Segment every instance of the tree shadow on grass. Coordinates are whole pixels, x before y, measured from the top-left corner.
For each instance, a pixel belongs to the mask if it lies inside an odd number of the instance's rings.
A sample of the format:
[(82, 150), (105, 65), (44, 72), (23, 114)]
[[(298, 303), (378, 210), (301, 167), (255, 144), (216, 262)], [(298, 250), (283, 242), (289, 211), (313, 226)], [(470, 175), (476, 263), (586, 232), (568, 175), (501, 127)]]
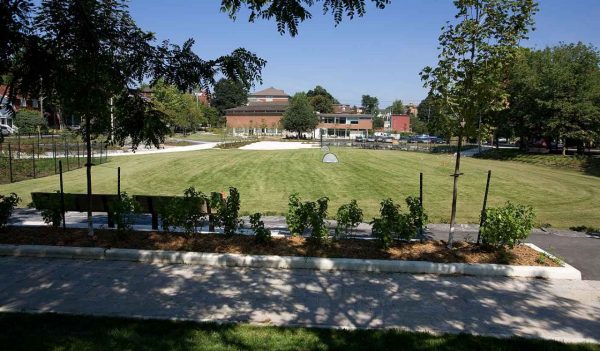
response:
[[(547, 281), (501, 278), (320, 271), (230, 268), (199, 266), (146, 264), (126, 262), (20, 258), (0, 257), (0, 311), (49, 312), (109, 316), (225, 322), (247, 322), (260, 325), (276, 325), (361, 328), (396, 328), (447, 333), (465, 333), (543, 337), (551, 333), (557, 337), (575, 337), (600, 340), (600, 307), (598, 303), (598, 283), (579, 281), (556, 283)], [(371, 349), (375, 345), (414, 345), (422, 349), (458, 349), (463, 342), (476, 348), (479, 339), (462, 336), (449, 337), (424, 343), (412, 335), (358, 332), (347, 335), (337, 331), (293, 329), (283, 331), (295, 344), (257, 330), (240, 332), (239, 325), (197, 327), (199, 331), (185, 324), (170, 326), (163, 331), (154, 324), (130, 321), (139, 329), (103, 327), (109, 335), (80, 341), (85, 345), (93, 345), (95, 338), (128, 345), (155, 345), (165, 349), (193, 349), (205, 339), (213, 343), (221, 343), (235, 349), (269, 349), (267, 345), (288, 345), (287, 349)], [(20, 327), (3, 319), (0, 323), (15, 328)], [(87, 329), (82, 321), (83, 331), (96, 329), (93, 324)], [(61, 326), (50, 323), (42, 329)], [(382, 344), (390, 339), (396, 340), (391, 344)], [(210, 328), (217, 328), (218, 332), (212, 333)]]

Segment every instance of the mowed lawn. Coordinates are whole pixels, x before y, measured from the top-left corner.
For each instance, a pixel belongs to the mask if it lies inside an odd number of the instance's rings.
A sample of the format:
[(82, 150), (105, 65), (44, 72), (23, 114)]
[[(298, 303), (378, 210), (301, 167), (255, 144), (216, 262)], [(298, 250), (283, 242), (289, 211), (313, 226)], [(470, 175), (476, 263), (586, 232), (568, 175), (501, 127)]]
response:
[[(321, 164), (322, 152), (317, 149), (270, 151), (216, 150), (149, 155), (114, 157), (107, 163), (93, 167), (93, 191), (97, 193), (115, 193), (117, 185), (117, 166), (121, 167), (122, 189), (130, 194), (182, 194), (187, 187), (193, 186), (204, 192), (226, 191), (229, 186), (237, 187), (241, 194), (241, 211), (246, 214), (260, 211), (264, 214), (286, 214), (288, 195), (296, 191), (306, 200), (326, 196), (331, 199), (329, 214), (332, 218), (340, 205), (356, 198), (365, 212), (365, 220), (369, 220), (378, 213), (379, 202), (389, 196), (404, 205), (404, 197), (419, 194), (419, 172), (424, 172), (424, 204), (432, 222), (448, 222), (450, 213), (454, 159), (452, 155), (435, 155), (397, 151), (367, 150), (332, 148), (341, 160), (339, 164)], [(538, 223), (563, 228), (579, 225), (600, 227), (600, 178), (575, 171), (515, 162), (463, 158), (462, 162), (457, 222), (462, 223), (477, 223), (482, 203), (487, 170), (492, 170), (489, 206), (501, 205), (508, 200), (531, 205), (536, 209)], [(22, 207), (29, 203), (31, 191), (52, 191), (59, 188), (58, 175), (16, 183), (0, 185), (0, 194), (16, 191), (24, 200)], [(85, 193), (85, 169), (65, 173), (65, 192)]]

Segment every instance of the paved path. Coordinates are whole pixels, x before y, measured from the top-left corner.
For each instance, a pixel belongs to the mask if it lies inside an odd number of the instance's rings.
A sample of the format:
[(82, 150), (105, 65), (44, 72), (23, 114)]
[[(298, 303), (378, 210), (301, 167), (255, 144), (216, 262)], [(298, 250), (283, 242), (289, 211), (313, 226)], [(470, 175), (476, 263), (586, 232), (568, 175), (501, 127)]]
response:
[[(583, 233), (566, 230), (549, 229), (545, 232), (535, 228), (527, 241), (532, 243), (562, 258), (582, 272), (583, 279), (600, 280), (600, 236), (590, 235)], [(45, 225), (38, 211), (31, 209), (16, 209), (10, 221), (10, 225)], [(287, 233), (287, 227), (284, 216), (264, 216), (263, 220), (267, 228), (271, 229), (274, 234), (281, 233)], [(447, 224), (429, 224), (426, 235), (429, 237), (440, 240), (447, 240), (449, 228)], [(456, 239), (461, 240), (476, 240), (478, 225), (459, 225), (456, 230)], [(67, 227), (87, 228), (87, 219), (85, 213), (69, 212), (67, 216)], [(135, 230), (151, 230), (151, 217), (147, 215), (140, 215), (136, 221)], [(94, 222), (99, 227), (107, 227), (107, 218), (105, 213), (96, 213), (94, 217)], [(362, 223), (355, 232), (359, 236), (370, 236), (371, 230), (370, 225)], [(335, 225), (331, 220), (329, 226), (334, 229)], [(250, 221), (245, 216), (244, 220), (247, 225)]]
[(178, 265), (159, 265), (112, 261), (84, 261), (59, 259), (0, 257), (0, 311), (48, 312), (153, 318), (172, 318), (202, 321), (247, 322), (258, 324), (360, 328), (383, 328), (394, 327), (425, 331), (458, 333), (463, 332), (490, 335), (519, 335), (573, 341), (600, 341), (600, 281), (554, 281), (496, 278), (345, 272), (326, 272), (302, 270), (247, 269)]

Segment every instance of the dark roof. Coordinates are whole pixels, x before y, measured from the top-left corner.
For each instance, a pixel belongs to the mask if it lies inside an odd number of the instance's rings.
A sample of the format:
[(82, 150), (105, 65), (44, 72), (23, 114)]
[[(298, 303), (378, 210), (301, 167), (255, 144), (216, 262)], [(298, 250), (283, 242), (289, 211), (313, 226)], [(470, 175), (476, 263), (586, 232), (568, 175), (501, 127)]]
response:
[(338, 117), (336, 118), (343, 117), (352, 117), (356, 118), (357, 117), (361, 119), (371, 119), (374, 117), (370, 114), (356, 114), (344, 113), (326, 114), (322, 113), (318, 115), (321, 117)]
[(250, 96), (271, 96), (290, 97), (282, 90), (276, 89), (272, 87), (266, 89), (250, 94)]
[(255, 104), (244, 106), (237, 107), (225, 110), (227, 114), (236, 114), (250, 112), (268, 112), (272, 113), (275, 112), (279, 112), (283, 113), (287, 108), (289, 104), (281, 104), (266, 103), (262, 104)]

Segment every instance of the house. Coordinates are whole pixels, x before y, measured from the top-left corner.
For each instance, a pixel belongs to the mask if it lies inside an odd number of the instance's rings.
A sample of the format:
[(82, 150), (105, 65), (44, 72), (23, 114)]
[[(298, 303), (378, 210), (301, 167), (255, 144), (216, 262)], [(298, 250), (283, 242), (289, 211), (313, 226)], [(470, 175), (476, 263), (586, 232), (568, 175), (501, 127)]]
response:
[(410, 130), (410, 116), (406, 114), (392, 114), (391, 117), (391, 130), (397, 133), (404, 132), (409, 132)]
[(369, 114), (357, 114), (347, 113), (345, 114), (319, 114), (320, 122), (315, 133), (315, 138), (320, 138), (322, 133), (323, 138), (344, 138), (349, 139), (354, 138), (357, 136), (363, 136), (367, 135), (369, 130), (373, 129), (373, 116)]
[(18, 94), (14, 96), (12, 100), (9, 97), (8, 85), (0, 85), (0, 126), (12, 133), (17, 130), (13, 118), (15, 113), (22, 109), (39, 109), (40, 105), (39, 100), (35, 98), (27, 98)]

